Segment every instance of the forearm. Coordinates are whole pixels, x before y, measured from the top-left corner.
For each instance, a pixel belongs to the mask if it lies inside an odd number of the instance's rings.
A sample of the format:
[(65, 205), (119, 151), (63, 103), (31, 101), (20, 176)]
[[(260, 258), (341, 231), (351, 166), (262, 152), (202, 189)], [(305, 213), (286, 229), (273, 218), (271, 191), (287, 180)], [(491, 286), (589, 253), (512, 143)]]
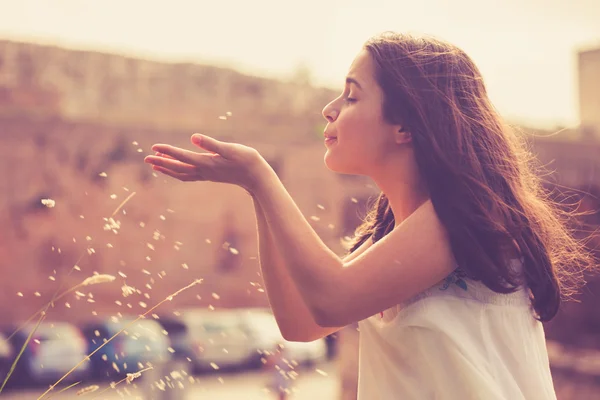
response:
[(330, 289), (335, 285), (336, 277), (343, 265), (342, 260), (323, 243), (301, 212), (277, 176), (273, 173), (268, 173), (253, 190), (253, 196), (260, 205), (272, 236), (273, 245), (277, 248), (299, 294), (316, 322), (320, 323), (319, 319), (327, 314), (327, 310), (323, 309), (328, 302), (331, 293)]
[(253, 198), (257, 221), (260, 268), (269, 301), (274, 314), (283, 335), (286, 339), (294, 341), (312, 341), (327, 335), (335, 330), (324, 328), (317, 325), (285, 266), (284, 261), (274, 241), (264, 214), (259, 202)]

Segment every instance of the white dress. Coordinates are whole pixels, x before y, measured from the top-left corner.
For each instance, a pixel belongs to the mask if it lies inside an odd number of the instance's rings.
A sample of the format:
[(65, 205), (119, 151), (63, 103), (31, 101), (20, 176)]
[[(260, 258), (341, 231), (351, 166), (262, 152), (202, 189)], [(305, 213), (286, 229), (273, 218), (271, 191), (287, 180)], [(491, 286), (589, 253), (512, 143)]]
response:
[(527, 290), (523, 289), (511, 294), (497, 294), (481, 284), (453, 273), (448, 278), (402, 305), (397, 306), (359, 322), (360, 337), (359, 362), (358, 400), (476, 400), (549, 400), (556, 399), (550, 371), (543, 326), (534, 318)]

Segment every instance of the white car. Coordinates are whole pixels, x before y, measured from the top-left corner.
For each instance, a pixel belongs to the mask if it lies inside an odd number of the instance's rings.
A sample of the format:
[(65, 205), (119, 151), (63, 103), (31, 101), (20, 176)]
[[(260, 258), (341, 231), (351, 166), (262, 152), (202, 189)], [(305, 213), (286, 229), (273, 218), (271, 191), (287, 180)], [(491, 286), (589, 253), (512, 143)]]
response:
[(253, 345), (252, 348), (253, 352), (248, 355), (248, 363), (254, 366), (258, 366), (262, 365), (262, 359), (265, 351), (271, 352), (275, 350), (279, 344), (283, 345), (285, 353), (285, 357), (291, 362), (295, 362), (301, 365), (311, 365), (326, 360), (327, 356), (327, 346), (325, 340), (321, 339), (310, 342), (293, 342), (285, 340), (280, 331), (274, 316), (268, 309), (239, 309), (238, 312), (244, 328), (248, 335), (250, 341)]
[(226, 310), (212, 311), (196, 309), (182, 312), (180, 319), (186, 326), (186, 346), (189, 350), (189, 356), (196, 370), (214, 370), (224, 368), (234, 368), (244, 365), (248, 356), (252, 349), (237, 313)]

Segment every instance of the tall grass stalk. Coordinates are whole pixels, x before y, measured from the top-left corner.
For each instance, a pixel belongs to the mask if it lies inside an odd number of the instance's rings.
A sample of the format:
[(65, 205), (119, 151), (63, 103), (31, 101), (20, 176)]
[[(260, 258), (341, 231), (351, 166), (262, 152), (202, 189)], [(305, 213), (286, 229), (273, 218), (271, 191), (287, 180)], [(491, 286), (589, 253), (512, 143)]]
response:
[(202, 279), (196, 279), (191, 283), (168, 296), (139, 316), (134, 320), (130, 322), (123, 328), (89, 354), (81, 361), (47, 389), (37, 400), (41, 400), (43, 398), (51, 391), (62, 381), (86, 361), (94, 354), (136, 322), (145, 317), (149, 313), (153, 311), (165, 302), (168, 301), (172, 301), (173, 298), (182, 292), (202, 282)]

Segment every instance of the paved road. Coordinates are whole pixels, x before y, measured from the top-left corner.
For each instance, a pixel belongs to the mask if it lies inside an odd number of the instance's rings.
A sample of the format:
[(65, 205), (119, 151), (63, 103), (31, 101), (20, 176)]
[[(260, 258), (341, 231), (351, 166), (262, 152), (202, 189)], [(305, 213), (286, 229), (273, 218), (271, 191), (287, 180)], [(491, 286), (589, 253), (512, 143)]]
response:
[[(175, 379), (171, 379), (171, 387), (166, 386), (164, 392), (160, 390), (154, 385), (149, 395), (145, 397), (140, 387), (145, 382), (136, 380), (130, 384), (123, 382), (115, 388), (100, 393), (100, 391), (110, 386), (108, 382), (96, 383), (101, 388), (93, 393), (81, 395), (76, 394), (77, 390), (91, 385), (91, 382), (83, 383), (62, 393), (45, 397), (45, 399), (62, 400), (77, 400), (91, 399), (114, 400), (118, 399), (163, 400), (193, 400), (200, 399), (223, 400), (268, 400), (278, 398), (266, 388), (271, 376), (263, 372), (246, 372), (237, 374), (212, 374), (194, 377), (194, 382), (190, 384), (189, 377), (181, 379), (177, 374)], [(334, 364), (324, 364), (316, 368), (299, 370), (290, 399), (299, 400), (322, 400), (337, 399), (339, 387), (337, 373)], [(33, 389), (7, 392), (0, 395), (0, 400), (22, 400), (37, 399), (44, 389)]]

